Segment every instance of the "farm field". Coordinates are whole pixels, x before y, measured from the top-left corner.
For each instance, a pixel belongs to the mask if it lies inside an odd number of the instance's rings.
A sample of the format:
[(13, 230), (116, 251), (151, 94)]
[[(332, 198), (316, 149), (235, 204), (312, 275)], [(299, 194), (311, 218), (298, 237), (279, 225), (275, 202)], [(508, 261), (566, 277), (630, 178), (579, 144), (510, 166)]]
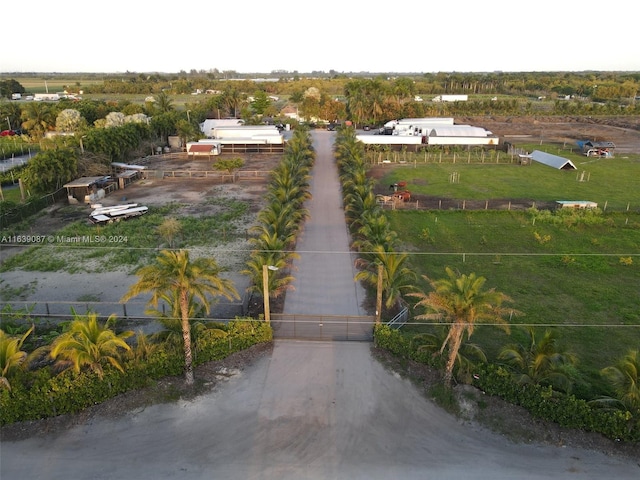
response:
[[(370, 173), (378, 180), (375, 193), (384, 194), (389, 191), (389, 185), (404, 181), (414, 200), (433, 198), (445, 198), (463, 200), (525, 200), (541, 202), (554, 202), (560, 200), (586, 200), (598, 203), (599, 208), (617, 211), (640, 209), (640, 196), (638, 192), (640, 173), (640, 155), (630, 155), (626, 158), (602, 159), (587, 159), (573, 153), (565, 156), (574, 162), (578, 170), (558, 170), (535, 162), (526, 166), (510, 163), (493, 164), (485, 163), (453, 163), (451, 155), (442, 162), (432, 161), (425, 163), (406, 164), (401, 167), (383, 165), (374, 167)], [(457, 182), (450, 181), (454, 172), (457, 176)]]
[[(558, 211), (523, 209), (516, 211), (444, 209), (440, 210), (416, 210), (401, 204), (387, 215), (402, 242), (401, 251), (408, 253), (411, 268), (419, 274), (434, 278), (444, 278), (446, 265), (462, 273), (475, 273), (486, 278), (488, 287), (504, 292), (513, 299), (513, 307), (525, 314), (511, 319), (513, 326), (510, 338), (496, 327), (479, 327), (471, 340), (481, 345), (490, 358), (495, 358), (500, 348), (506, 344), (524, 340), (524, 331), (515, 325), (537, 325), (560, 330), (562, 342), (580, 358), (580, 370), (596, 388), (602, 387), (598, 371), (614, 362), (628, 351), (640, 347), (640, 297), (637, 287), (640, 283), (640, 198), (637, 192), (640, 164), (636, 157), (623, 158), (589, 163), (592, 178), (587, 182), (576, 181), (576, 171), (561, 171), (541, 165), (521, 166), (517, 165), (439, 164), (373, 167), (371, 173), (377, 180), (376, 189), (383, 192), (391, 184), (404, 180), (413, 197), (430, 196), (448, 199), (526, 199), (551, 202), (560, 199), (591, 200), (610, 207), (607, 211)], [(460, 173), (460, 183), (448, 183), (448, 175), (454, 170)], [(425, 327), (413, 325), (408, 329), (422, 331)], [(420, 287), (425, 290), (427, 281), (420, 281)]]

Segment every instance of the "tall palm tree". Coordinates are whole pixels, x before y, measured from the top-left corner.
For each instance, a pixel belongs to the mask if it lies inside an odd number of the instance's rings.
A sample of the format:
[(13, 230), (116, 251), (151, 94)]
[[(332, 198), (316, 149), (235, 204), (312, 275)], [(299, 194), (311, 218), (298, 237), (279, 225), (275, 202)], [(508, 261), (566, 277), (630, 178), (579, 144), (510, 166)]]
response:
[(9, 380), (12, 374), (23, 367), (27, 360), (28, 356), (27, 352), (22, 350), (23, 343), (32, 332), (35, 326), (33, 326), (20, 337), (11, 336), (5, 333), (4, 330), (0, 329), (0, 387), (4, 387), (10, 390), (11, 386)]
[(74, 312), (74, 318), (70, 325), (68, 330), (54, 340), (50, 353), (51, 358), (57, 361), (57, 366), (65, 369), (72, 368), (75, 372), (79, 373), (83, 367), (87, 367), (101, 378), (103, 377), (103, 366), (106, 362), (121, 371), (123, 371), (120, 361), (120, 355), (122, 351), (129, 351), (130, 347), (125, 340), (135, 334), (131, 331), (127, 331), (117, 334), (109, 327), (115, 319), (115, 315), (110, 316), (102, 326), (99, 322), (96, 313), (88, 313), (84, 315), (79, 315)]
[(175, 251), (163, 250), (156, 259), (155, 263), (141, 268), (137, 273), (139, 280), (129, 288), (120, 301), (124, 302), (140, 294), (150, 292), (152, 296), (148, 303), (156, 309), (160, 300), (177, 297), (178, 301), (181, 321), (185, 362), (185, 383), (190, 386), (194, 381), (190, 322), (190, 299), (194, 299), (202, 303), (207, 314), (210, 310), (209, 296), (222, 296), (230, 300), (240, 298), (231, 280), (220, 278), (222, 270), (214, 259), (202, 258), (190, 260), (188, 251), (184, 250)]
[(536, 339), (535, 328), (529, 327), (527, 331), (528, 337), (527, 345), (515, 344), (505, 346), (500, 352), (498, 358), (508, 364), (514, 370), (514, 377), (519, 384), (542, 384), (551, 385), (554, 389), (567, 392), (571, 390), (573, 382), (567, 372), (566, 367), (574, 365), (576, 361), (575, 355), (562, 349), (559, 343), (557, 331), (545, 330), (544, 334), (541, 339)]
[(155, 104), (156, 108), (158, 109), (160, 113), (168, 113), (174, 110), (173, 100), (171, 98), (166, 92), (163, 91), (158, 94), (156, 103)]
[[(518, 313), (514, 310), (502, 308), (502, 304), (511, 300), (508, 296), (493, 289), (486, 290), (483, 288), (486, 281), (485, 277), (479, 277), (474, 273), (457, 275), (451, 268), (446, 267), (447, 278), (432, 280), (425, 276), (422, 277), (428, 281), (432, 289), (430, 293), (417, 292), (407, 294), (419, 299), (415, 307), (425, 308), (428, 312), (436, 314), (440, 320), (450, 324), (449, 330), (440, 350), (441, 354), (448, 346), (448, 359), (446, 364), (444, 380), (447, 387), (451, 386), (455, 363), (465, 331), (468, 339), (472, 334), (477, 323), (490, 323), (498, 325), (508, 332), (510, 328), (502, 316)], [(417, 315), (416, 319), (432, 319), (430, 314)]]
[(246, 95), (241, 92), (234, 86), (226, 86), (221, 94), (222, 102), (227, 109), (227, 110), (234, 118), (238, 118), (238, 111), (245, 101)]
[(608, 380), (613, 387), (616, 394), (616, 400), (629, 411), (634, 412), (640, 412), (640, 350), (632, 350), (619, 361), (615, 365), (607, 367), (601, 370), (601, 374)]

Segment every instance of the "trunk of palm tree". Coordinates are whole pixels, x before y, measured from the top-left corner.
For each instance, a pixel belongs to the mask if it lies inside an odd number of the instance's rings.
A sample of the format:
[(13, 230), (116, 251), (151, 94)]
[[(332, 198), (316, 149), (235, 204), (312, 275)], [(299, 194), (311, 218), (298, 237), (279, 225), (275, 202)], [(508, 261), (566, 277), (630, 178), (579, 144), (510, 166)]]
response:
[(193, 363), (192, 356), (191, 339), (189, 319), (189, 310), (188, 293), (186, 289), (183, 289), (180, 293), (181, 323), (182, 328), (185, 362), (185, 383), (191, 386), (194, 382)]
[(444, 381), (447, 388), (451, 387), (453, 376), (453, 372), (459, 349), (462, 342), (462, 338), (464, 333), (464, 329), (462, 325), (455, 322), (451, 327), (448, 337), (449, 343), (449, 352), (445, 370)]

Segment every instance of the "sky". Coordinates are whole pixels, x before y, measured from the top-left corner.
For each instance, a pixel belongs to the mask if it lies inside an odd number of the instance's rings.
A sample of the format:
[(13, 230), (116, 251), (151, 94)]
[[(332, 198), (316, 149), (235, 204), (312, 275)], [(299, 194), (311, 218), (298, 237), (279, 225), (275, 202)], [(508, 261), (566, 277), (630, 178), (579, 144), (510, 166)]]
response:
[(598, 2), (570, 0), (539, 0), (528, 2), (506, 2), (502, 0), (415, 1), (411, 2), (344, 0), (279, 0), (184, 0), (174, 3), (114, 0), (98, 4), (76, 0), (68, 0), (59, 5), (41, 0), (33, 0), (19, 14), (3, 20), (3, 38), (13, 46), (0, 52), (0, 72), (90, 72), (94, 73), (147, 72), (177, 73), (182, 70), (227, 71), (267, 73), (278, 70), (303, 73), (315, 71), (358, 72), (433, 72), (640, 71), (640, 42), (637, 27), (640, 16), (640, 2), (621, 0)]

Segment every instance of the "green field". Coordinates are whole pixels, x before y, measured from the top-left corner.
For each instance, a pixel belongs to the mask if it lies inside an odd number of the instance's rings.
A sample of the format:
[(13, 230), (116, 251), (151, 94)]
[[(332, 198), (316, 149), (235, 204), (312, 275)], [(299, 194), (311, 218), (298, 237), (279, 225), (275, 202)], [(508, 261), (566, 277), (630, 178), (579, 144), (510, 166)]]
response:
[(25, 77), (19, 77), (12, 76), (11, 78), (21, 84), (28, 93), (44, 93), (48, 92), (53, 93), (64, 91), (65, 89), (76, 92), (84, 87), (94, 84), (102, 84), (104, 79), (99, 76), (91, 75), (86, 77), (80, 76), (67, 77), (61, 76), (60, 77), (48, 75), (40, 77), (31, 76)]
[[(423, 162), (407, 163), (400, 167), (390, 167), (388, 172), (378, 183), (384, 186), (402, 181), (407, 181), (407, 187), (412, 193), (444, 198), (453, 198), (461, 200), (528, 199), (539, 201), (574, 200), (586, 200), (596, 202), (600, 208), (611, 210), (640, 210), (640, 154), (611, 159), (601, 159), (587, 158), (577, 154), (566, 153), (561, 155), (573, 162), (578, 170), (560, 170), (534, 162), (525, 166), (513, 163), (467, 163), (467, 158), (463, 153), (455, 164), (450, 155), (440, 164), (435, 158), (426, 163), (419, 153), (415, 156)], [(452, 172), (457, 172), (459, 181), (451, 184), (450, 179)], [(503, 162), (507, 162), (507, 155), (503, 154)]]
[[(512, 306), (524, 314), (511, 319), (512, 325), (527, 324), (561, 328), (562, 340), (580, 359), (579, 370), (596, 389), (603, 388), (598, 370), (614, 363), (630, 350), (640, 348), (640, 199), (638, 187), (640, 175), (640, 158), (588, 159), (575, 155), (573, 162), (590, 173), (590, 180), (580, 182), (576, 178), (580, 171), (561, 171), (542, 165), (438, 163), (392, 166), (384, 177), (378, 180), (381, 187), (404, 179), (412, 192), (447, 198), (475, 200), (505, 198), (531, 199), (540, 201), (567, 200), (590, 200), (609, 207), (606, 211), (549, 211), (389, 210), (387, 214), (401, 241), (401, 250), (409, 254), (411, 267), (419, 274), (435, 279), (444, 277), (446, 265), (464, 273), (474, 272), (486, 278), (488, 287), (504, 292), (514, 300)], [(481, 345), (492, 359), (504, 344), (524, 339), (523, 330), (514, 327), (510, 337), (494, 326), (477, 328), (471, 341)], [(449, 183), (448, 178), (453, 170), (459, 173), (460, 183)], [(421, 331), (424, 327), (413, 325), (406, 328)], [(426, 291), (428, 283), (421, 281), (419, 287)]]

